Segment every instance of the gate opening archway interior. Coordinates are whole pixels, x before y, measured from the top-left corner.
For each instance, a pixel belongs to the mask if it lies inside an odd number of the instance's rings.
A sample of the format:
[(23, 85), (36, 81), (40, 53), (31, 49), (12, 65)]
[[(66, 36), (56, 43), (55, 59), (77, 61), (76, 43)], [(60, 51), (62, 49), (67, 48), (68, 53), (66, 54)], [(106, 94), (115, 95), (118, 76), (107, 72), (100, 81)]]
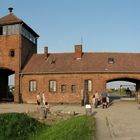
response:
[(116, 97), (116, 98), (119, 97), (119, 98), (122, 97), (131, 97), (129, 98), (137, 96), (136, 95), (136, 93), (139, 89), (140, 91), (140, 81), (139, 79), (125, 78), (118, 78), (120, 79), (115, 79), (109, 80), (105, 83), (108, 83), (106, 84), (107, 88), (110, 93), (110, 95)]
[(15, 73), (15, 72), (9, 69), (1, 68), (0, 69), (0, 101), (12, 101), (13, 100), (13, 96), (10, 95), (9, 88), (9, 76)]

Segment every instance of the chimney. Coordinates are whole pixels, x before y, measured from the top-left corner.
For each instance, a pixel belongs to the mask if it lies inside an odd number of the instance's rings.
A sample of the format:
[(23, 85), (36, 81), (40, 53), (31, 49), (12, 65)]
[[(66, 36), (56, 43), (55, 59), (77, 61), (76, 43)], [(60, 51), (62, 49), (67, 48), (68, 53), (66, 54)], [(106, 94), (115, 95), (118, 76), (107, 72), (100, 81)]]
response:
[(82, 51), (82, 45), (75, 45), (75, 59), (80, 60), (82, 57), (83, 52)]
[(10, 7), (8, 9), (11, 14), (13, 10), (13, 9), (14, 8)]
[(45, 58), (48, 58), (48, 47), (46, 47), (48, 46), (44, 47), (44, 50)]

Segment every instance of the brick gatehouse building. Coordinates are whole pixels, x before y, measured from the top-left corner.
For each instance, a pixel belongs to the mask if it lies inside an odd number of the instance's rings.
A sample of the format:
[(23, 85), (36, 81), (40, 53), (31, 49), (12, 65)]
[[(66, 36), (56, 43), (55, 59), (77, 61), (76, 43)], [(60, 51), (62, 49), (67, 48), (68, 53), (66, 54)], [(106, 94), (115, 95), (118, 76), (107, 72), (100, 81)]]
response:
[(44, 54), (37, 54), (37, 40), (39, 36), (37, 33), (22, 20), (14, 15), (11, 8), (9, 8), (10, 13), (5, 16), (0, 18), (0, 99), (8, 98), (8, 76), (15, 73), (15, 86), (14, 101), (17, 102), (21, 102), (21, 101), (29, 103), (36, 102), (36, 97), (39, 92), (45, 93), (46, 98), (48, 102), (63, 103), (81, 103), (81, 91), (82, 89), (90, 101), (93, 94), (97, 91), (100, 93), (106, 88), (106, 83), (112, 81), (118, 81), (123, 80), (132, 82), (136, 84), (136, 90), (138, 91), (140, 88), (140, 53), (123, 53), (91, 52), (87, 53), (82, 51), (82, 45), (74, 45), (74, 52), (68, 53), (48, 53), (48, 47), (44, 48)]

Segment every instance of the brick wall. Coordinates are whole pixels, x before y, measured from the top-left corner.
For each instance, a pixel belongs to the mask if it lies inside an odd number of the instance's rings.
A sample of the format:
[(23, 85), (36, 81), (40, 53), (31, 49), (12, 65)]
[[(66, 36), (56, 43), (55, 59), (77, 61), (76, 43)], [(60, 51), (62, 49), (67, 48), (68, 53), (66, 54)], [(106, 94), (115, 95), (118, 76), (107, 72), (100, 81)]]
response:
[[(10, 70), (13, 75), (15, 72), (15, 87), (14, 100), (15, 102), (19, 102), (20, 100), (19, 94), (20, 90), (20, 77), (19, 72), (20, 72), (22, 67), (26, 64), (32, 55), (32, 54), (37, 52), (37, 46), (32, 43), (31, 42), (20, 35), (9, 35), (3, 36), (5, 35), (0, 35), (0, 66), (1, 68)], [(14, 57), (11, 57), (9, 54), (10, 50), (14, 50), (15, 54)], [(7, 84), (3, 85), (6, 87), (9, 85)], [(2, 94), (6, 94), (8, 93), (4, 93)], [(9, 75), (4, 75), (7, 76)], [(5, 90), (4, 92), (6, 92)]]
[[(36, 102), (36, 95), (40, 92), (44, 92), (48, 102), (54, 102), (74, 103), (81, 103), (81, 89), (85, 88), (84, 87), (84, 80), (92, 80), (93, 82), (92, 89), (93, 89), (91, 93), (89, 93), (90, 101), (91, 102), (92, 95), (94, 94), (96, 90), (100, 93), (106, 88), (106, 81), (119, 78), (131, 78), (135, 79), (140, 80), (140, 75), (138, 74), (104, 74), (98, 73), (100, 74), (60, 74), (34, 75), (24, 75), (22, 79), (22, 93), (23, 101), (26, 102)], [(57, 91), (54, 93), (49, 92), (49, 80), (56, 80), (57, 82)], [(33, 92), (29, 92), (29, 81), (32, 80), (36, 80), (37, 82), (37, 91)], [(63, 84), (67, 85), (66, 93), (61, 93), (61, 85), (63, 85)], [(72, 93), (71, 90), (71, 85), (76, 85), (77, 87), (76, 93)]]

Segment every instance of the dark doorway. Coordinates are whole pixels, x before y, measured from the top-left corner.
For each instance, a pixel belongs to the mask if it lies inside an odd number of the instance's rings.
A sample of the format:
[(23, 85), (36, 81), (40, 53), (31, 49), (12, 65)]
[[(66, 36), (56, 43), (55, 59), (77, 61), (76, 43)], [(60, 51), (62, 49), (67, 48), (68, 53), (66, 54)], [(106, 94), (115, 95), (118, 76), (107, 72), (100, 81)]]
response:
[(11, 96), (8, 82), (10, 80), (8, 80), (10, 75), (15, 73), (14, 72), (14, 71), (7, 69), (5, 69), (1, 68), (0, 71), (0, 99), (1, 103), (3, 101), (13, 101), (13, 96)]
[(84, 83), (84, 97), (83, 95), (84, 99), (84, 105), (87, 104), (89, 104), (89, 92), (93, 91), (92, 90), (92, 81), (90, 80), (85, 80)]

